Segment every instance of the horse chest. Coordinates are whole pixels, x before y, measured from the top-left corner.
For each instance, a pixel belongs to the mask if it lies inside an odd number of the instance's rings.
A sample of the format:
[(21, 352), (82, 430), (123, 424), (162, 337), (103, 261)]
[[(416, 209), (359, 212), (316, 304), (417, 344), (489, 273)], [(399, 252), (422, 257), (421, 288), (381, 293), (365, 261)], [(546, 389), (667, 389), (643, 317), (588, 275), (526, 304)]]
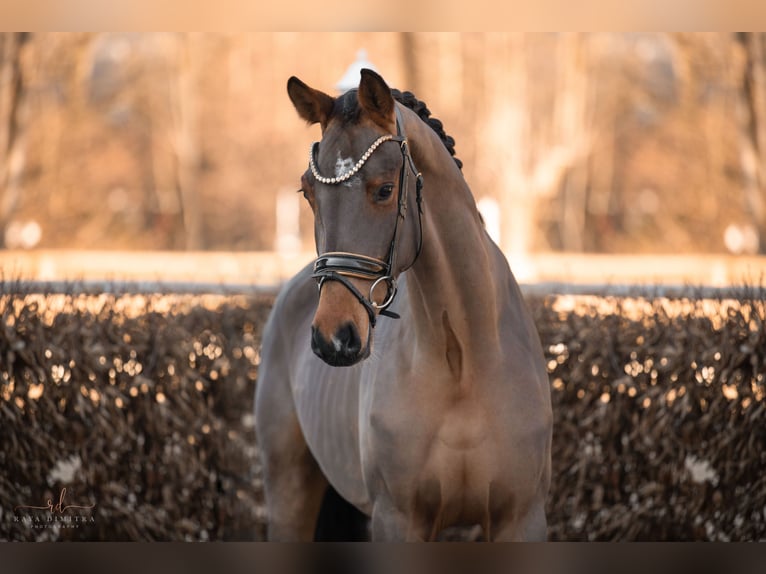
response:
[(427, 392), (419, 390), (412, 392), (404, 392), (400, 399), (389, 397), (372, 402), (367, 418), (369, 431), (374, 437), (387, 441), (407, 436), (408, 441), (421, 445), (432, 444), (457, 449), (466, 449), (478, 447), (486, 439), (488, 432), (488, 413), (484, 405), (472, 397), (460, 398), (456, 400), (434, 394), (430, 399)]
[(362, 457), (366, 475), (380, 477), (386, 484), (386, 488), (397, 498), (411, 500), (418, 498), (430, 500), (433, 492), (438, 492), (439, 505), (444, 505), (451, 501), (458, 506), (472, 506), (464, 500), (466, 493), (475, 493), (482, 497), (495, 474), (492, 453), (495, 448), (492, 418), (487, 405), (473, 396), (445, 396), (443, 382), (432, 378), (418, 386), (414, 384), (372, 399), (369, 404), (369, 410), (362, 415), (367, 422), (362, 429), (362, 439), (367, 448), (368, 457)]

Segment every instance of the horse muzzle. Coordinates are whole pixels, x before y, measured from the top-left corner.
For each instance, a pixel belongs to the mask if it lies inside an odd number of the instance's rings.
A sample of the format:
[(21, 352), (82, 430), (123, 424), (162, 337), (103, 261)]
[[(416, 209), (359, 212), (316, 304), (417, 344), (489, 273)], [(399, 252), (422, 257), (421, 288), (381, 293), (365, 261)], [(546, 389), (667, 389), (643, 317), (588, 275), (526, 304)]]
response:
[(367, 344), (363, 346), (361, 338), (356, 327), (353, 323), (349, 322), (344, 324), (327, 340), (318, 327), (312, 326), (311, 347), (314, 354), (328, 364), (337, 367), (351, 366), (368, 357), (370, 353), (370, 337), (367, 338)]

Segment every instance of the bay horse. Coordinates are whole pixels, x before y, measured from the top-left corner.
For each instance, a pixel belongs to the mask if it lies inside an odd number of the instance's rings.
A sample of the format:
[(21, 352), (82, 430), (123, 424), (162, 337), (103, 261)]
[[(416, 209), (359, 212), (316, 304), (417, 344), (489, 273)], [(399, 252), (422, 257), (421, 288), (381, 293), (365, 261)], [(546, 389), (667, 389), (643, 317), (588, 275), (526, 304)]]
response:
[(539, 336), (506, 259), (486, 232), (470, 190), (451, 151), (454, 142), (412, 93), (392, 91), (377, 72), (362, 70), (359, 88), (335, 98), (291, 76), (287, 85), (288, 94), (301, 119), (321, 125), (322, 140), (312, 146), (300, 187), (313, 212), (318, 258), (287, 283), (278, 296), (264, 331), (255, 406), (257, 435), (263, 464), (269, 540), (312, 540), (325, 493), (330, 488), (369, 518), (372, 540), (433, 540), (446, 527), (480, 525), (485, 540), (544, 540), (548, 532), (544, 507), (549, 487), (552, 416), (549, 383)]

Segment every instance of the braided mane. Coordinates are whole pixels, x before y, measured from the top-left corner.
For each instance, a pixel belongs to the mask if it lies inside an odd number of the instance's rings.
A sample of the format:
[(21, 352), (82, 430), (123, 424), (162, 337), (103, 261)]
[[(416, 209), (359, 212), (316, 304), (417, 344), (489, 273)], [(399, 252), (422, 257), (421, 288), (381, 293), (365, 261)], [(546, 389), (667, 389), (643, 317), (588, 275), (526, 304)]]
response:
[(418, 100), (414, 94), (408, 91), (402, 92), (396, 89), (392, 89), (392, 94), (394, 99), (413, 111), (438, 135), (448, 151), (453, 158), (458, 168), (462, 170), (462, 161), (455, 156), (455, 140), (445, 132), (442, 122), (438, 118), (431, 117), (431, 113), (426, 104), (422, 101)]
[[(442, 122), (436, 118), (431, 117), (431, 113), (424, 102), (418, 100), (414, 94), (408, 91), (402, 92), (396, 89), (391, 89), (394, 99), (413, 111), (438, 135), (445, 147), (453, 158), (457, 166), (462, 170), (462, 161), (455, 156), (455, 140), (445, 132)], [(360, 111), (359, 109), (356, 89), (352, 89), (336, 99), (335, 107), (333, 114), (341, 117), (344, 122), (351, 123), (358, 121)]]

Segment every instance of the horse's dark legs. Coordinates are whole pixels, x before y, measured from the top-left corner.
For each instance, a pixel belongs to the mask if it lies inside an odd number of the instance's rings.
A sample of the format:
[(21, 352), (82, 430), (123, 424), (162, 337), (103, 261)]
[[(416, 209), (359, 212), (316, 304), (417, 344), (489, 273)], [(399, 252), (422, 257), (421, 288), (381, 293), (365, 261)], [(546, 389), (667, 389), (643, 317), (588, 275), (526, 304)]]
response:
[(318, 541), (369, 541), (369, 518), (341, 496), (333, 487), (329, 486), (324, 496), (317, 523), (314, 539)]

